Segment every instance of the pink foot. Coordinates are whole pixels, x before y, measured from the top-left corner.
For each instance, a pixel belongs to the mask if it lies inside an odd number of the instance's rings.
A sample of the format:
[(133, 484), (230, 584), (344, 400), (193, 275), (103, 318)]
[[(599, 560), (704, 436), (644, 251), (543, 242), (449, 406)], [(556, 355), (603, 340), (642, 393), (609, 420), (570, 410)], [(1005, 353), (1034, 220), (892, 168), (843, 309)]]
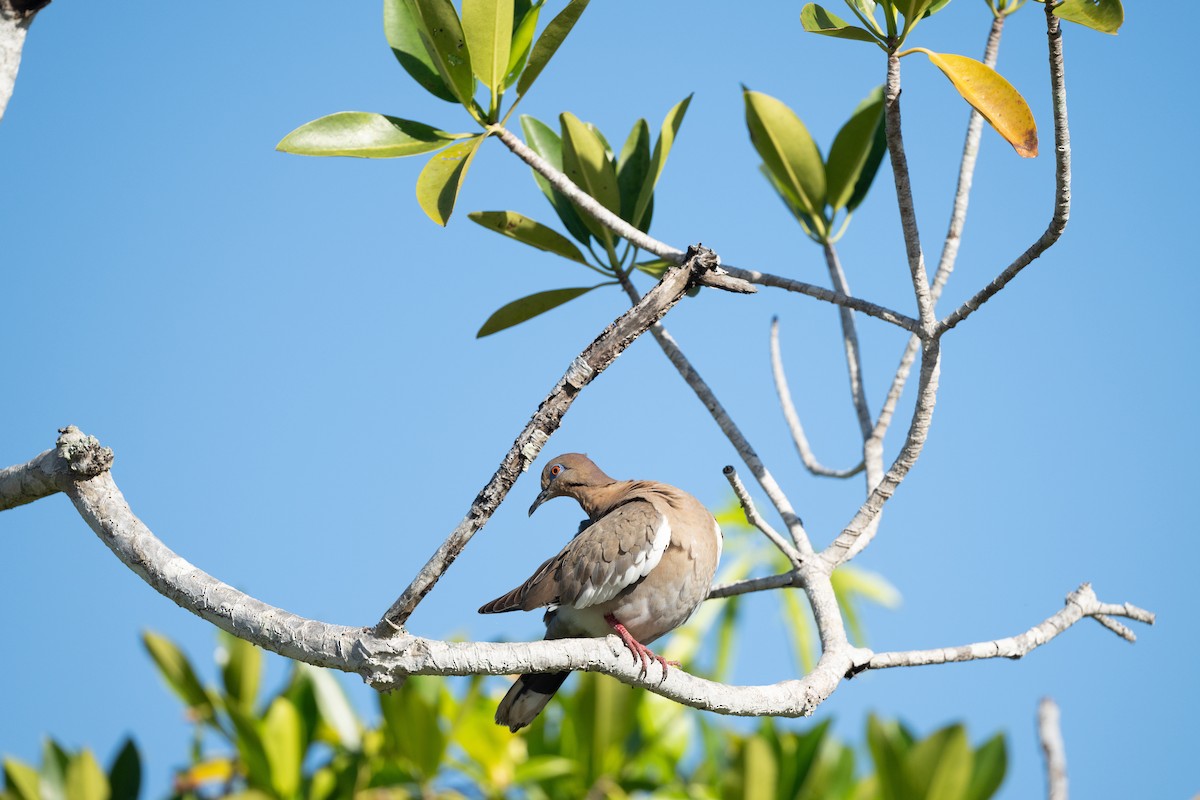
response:
[(654, 652), (634, 638), (623, 624), (618, 621), (612, 614), (607, 614), (604, 619), (616, 632), (633, 655), (635, 662), (640, 661), (641, 666), (640, 677), (646, 677), (651, 661), (657, 661), (662, 667), (664, 681), (668, 670), (668, 666), (680, 666), (679, 661), (669, 661)]

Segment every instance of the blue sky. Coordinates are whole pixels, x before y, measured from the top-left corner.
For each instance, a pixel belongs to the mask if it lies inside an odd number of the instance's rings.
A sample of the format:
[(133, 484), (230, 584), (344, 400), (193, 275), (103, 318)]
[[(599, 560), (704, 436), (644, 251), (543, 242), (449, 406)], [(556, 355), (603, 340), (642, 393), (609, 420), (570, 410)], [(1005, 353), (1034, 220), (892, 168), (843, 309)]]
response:
[[(377, 4), (250, 3), (233, 15), (193, 4), (143, 4), (115, 13), (104, 4), (58, 2), (41, 14), (31, 30), (16, 94), (0, 127), (6, 384), (0, 465), (22, 462), (53, 445), (56, 428), (74, 423), (116, 451), (115, 477), (139, 516), (179, 554), (262, 600), (333, 623), (372, 624), (454, 525), (569, 360), (626, 305), (617, 290), (600, 290), (520, 328), (477, 341), (473, 333), (497, 306), (537, 290), (587, 284), (593, 273), (495, 236), (465, 219), (467, 210), (511, 209), (554, 223), (526, 168), (495, 142), (484, 143), (447, 230), (426, 220), (412, 194), (423, 158), (378, 162), (285, 156), (272, 148), (295, 125), (337, 110), (371, 110), (468, 131), (464, 113), (423, 93), (395, 63), (382, 35)], [(1200, 789), (1193, 755), (1196, 710), (1193, 569), (1199, 550), (1187, 509), (1194, 449), (1196, 264), (1191, 239), (1195, 160), (1181, 155), (1196, 113), (1176, 83), (1147, 76), (1187, 74), (1182, 28), (1159, 25), (1135, 5), (1119, 37), (1065, 27), (1075, 178), (1071, 222), (1063, 242), (945, 341), (941, 396), (926, 452), (889, 507), (881, 534), (857, 563), (887, 576), (904, 595), (899, 609), (868, 611), (869, 644), (879, 650), (935, 647), (1016, 634), (1047, 617), (1083, 579), (1106, 601), (1131, 601), (1160, 614), (1133, 647), (1088, 622), (1023, 660), (868, 673), (843, 686), (819, 712), (857, 740), (869, 709), (925, 730), (962, 718), (976, 740), (1006, 730), (1012, 764), (1002, 798), (1038, 796), (1043, 778), (1032, 725), (1038, 698), (1049, 693), (1061, 703), (1072, 785), (1080, 796), (1189, 796)], [(825, 284), (823, 263), (761, 178), (743, 123), (739, 83), (781, 98), (799, 112), (824, 149), (857, 102), (884, 76), (874, 48), (803, 34), (796, 3), (760, 3), (752, 14), (717, 3), (595, 3), (521, 109), (548, 121), (567, 109), (620, 140), (640, 115), (656, 126), (674, 102), (697, 92), (657, 193), (653, 235), (679, 247), (701, 240), (731, 263)], [(45, 733), (108, 756), (128, 732), (147, 754), (154, 797), (186, 753), (187, 729), (137, 642), (146, 627), (170, 635), (207, 663), (214, 630), (148, 589), (96, 540), (62, 496), (0, 514), (0, 602), (6, 627), (0, 669), (0, 752), (33, 759)], [(770, 384), (766, 333), (778, 314), (792, 389), (821, 459), (852, 464), (856, 434), (833, 307), (769, 289), (749, 299), (708, 291), (676, 308), (665, 322), (790, 494), (819, 544), (833, 537), (861, 500), (862, 484), (813, 479), (798, 465)], [(638, 342), (578, 400), (545, 452), (587, 451), (613, 476), (666, 479), (718, 507), (729, 495), (720, 468), (737, 457), (650, 338)], [(962, 254), (943, 307), (961, 302), (1042, 232), (1051, 209), (1053, 164), (1041, 7), (1031, 4), (1008, 22), (999, 68), (1028, 97), (1042, 132), (1042, 157), (1026, 162), (987, 129)], [(418, 634), (485, 638), (540, 636), (537, 614), (479, 618), (477, 605), (513, 586), (572, 533), (579, 513), (562, 500), (526, 520), (535, 482), (528, 476), (411, 620)], [(904, 123), (924, 244), (935, 250), (945, 229), (967, 110), (939, 73), (917, 57), (904, 60)], [(887, 166), (840, 247), (854, 293), (912, 313), (911, 295)], [(793, 676), (773, 597), (753, 598), (736, 679), (764, 683)], [(984, 2), (960, 0), (918, 30), (913, 44), (978, 56), (989, 24)], [(860, 321), (871, 407), (877, 410), (905, 340), (896, 328)]]

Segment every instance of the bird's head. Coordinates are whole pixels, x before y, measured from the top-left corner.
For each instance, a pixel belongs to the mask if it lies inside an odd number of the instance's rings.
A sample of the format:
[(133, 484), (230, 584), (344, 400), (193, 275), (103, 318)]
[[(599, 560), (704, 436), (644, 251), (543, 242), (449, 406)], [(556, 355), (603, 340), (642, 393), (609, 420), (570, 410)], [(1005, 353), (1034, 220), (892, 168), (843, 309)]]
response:
[(588, 489), (613, 483), (613, 479), (600, 470), (586, 455), (575, 453), (567, 453), (551, 459), (541, 473), (541, 490), (529, 510), (529, 516), (543, 503), (552, 498), (566, 495), (580, 500), (580, 492), (584, 492)]

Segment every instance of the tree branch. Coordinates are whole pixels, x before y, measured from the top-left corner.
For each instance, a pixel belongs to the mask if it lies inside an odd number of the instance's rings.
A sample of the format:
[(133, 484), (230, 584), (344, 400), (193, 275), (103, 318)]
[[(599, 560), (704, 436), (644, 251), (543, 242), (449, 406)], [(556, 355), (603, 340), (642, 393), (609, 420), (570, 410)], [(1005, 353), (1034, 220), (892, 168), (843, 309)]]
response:
[(0, 469), (0, 511), (23, 505), (64, 490), (73, 480), (90, 478), (106, 471), (111, 467), (113, 456), (111, 449), (101, 446), (94, 437), (83, 435), (74, 425), (60, 430), (55, 449), (46, 451), (25, 464)]
[(1100, 603), (1090, 584), (1085, 583), (1068, 595), (1063, 609), (1022, 634), (996, 640), (940, 649), (877, 653), (872, 656), (864, 668), (871, 669), (918, 666), (995, 658), (1018, 659), (1055, 638), (1083, 618), (1106, 614), (1115, 614), (1152, 625), (1155, 620), (1154, 614), (1129, 604), (1117, 605)]
[(542, 447), (556, 429), (578, 393), (617, 358), (634, 340), (665, 315), (690, 287), (701, 283), (712, 285), (707, 279), (719, 261), (712, 251), (698, 246), (691, 249), (682, 264), (667, 270), (660, 282), (643, 298), (611, 324), (575, 359), (516, 439), (495, 473), (479, 494), (466, 515), (381, 619), (375, 630), (377, 636), (399, 630), (419, 603), (474, 535), (490, 518), (518, 477), (536, 458)]
[[(650, 329), (652, 334), (667, 357), (708, 410), (720, 428), (754, 476), (784, 521), (800, 554), (811, 554), (813, 549), (802, 522), (785, 494), (710, 388), (683, 353), (673, 338), (661, 324), (654, 324)], [(618, 278), (623, 288), (635, 306), (643, 301), (627, 275), (618, 272)]]
[(778, 330), (778, 316), (772, 319), (770, 337), (770, 353), (773, 377), (782, 410), (795, 446), (805, 467), (811, 473), (818, 476), (838, 478), (849, 478), (863, 470), (865, 462), (860, 462), (857, 466), (846, 470), (836, 470), (826, 467), (815, 458), (792, 399), (783, 366), (780, 352)]
[[(238, 637), (286, 657), (329, 668), (357, 673), (378, 690), (393, 688), (408, 675), (473, 675), (584, 670), (604, 673), (686, 705), (723, 714), (790, 716), (810, 715), (846, 677), (863, 669), (962, 660), (949, 650), (875, 654), (848, 645), (828, 575), (819, 559), (784, 575), (743, 581), (714, 589), (713, 597), (792, 585), (802, 586), (811, 600), (824, 650), (815, 670), (802, 678), (763, 686), (731, 686), (704, 680), (678, 670), (647, 676), (617, 637), (510, 643), (446, 642), (390, 631), (381, 636), (368, 628), (342, 626), (304, 618), (260, 601), (214, 578), (171, 551), (135, 516), (107, 470), (93, 477), (68, 479), (61, 485), (83, 518), (115, 555), (152, 587), (184, 608)], [(1067, 608), (1024, 636), (1026, 650), (1039, 645), (1084, 615), (1109, 614), (1153, 622), (1153, 615), (1132, 605), (1100, 604), (1086, 584), (1068, 598)], [(1022, 654), (1001, 640), (976, 657)], [(63, 438), (85, 442), (94, 453), (99, 445), (74, 429), (64, 429)], [(69, 456), (55, 452), (62, 463), (48, 467), (56, 475), (72, 474)]]
[(920, 327), (926, 337), (931, 333), (936, 323), (928, 276), (921, 246), (902, 134), (900, 108), (900, 74), (899, 59), (893, 51), (888, 56), (885, 90), (885, 128), (887, 144), (892, 168), (908, 263), (919, 314)]
[(28, 30), (39, 10), (48, 4), (51, 0), (0, 0), (0, 119), (2, 119), (14, 91), (24, 45)]
[(444, 642), (401, 633), (378, 636), (369, 628), (341, 626), (304, 618), (264, 603), (214, 578), (171, 551), (134, 515), (108, 472), (73, 483), (66, 490), (82, 517), (117, 557), (152, 587), (184, 608), (238, 637), (286, 657), (329, 668), (358, 673), (373, 687), (383, 690), (394, 687), (408, 675), (490, 675), (577, 670), (600, 672), (690, 706), (723, 714), (793, 716), (808, 715), (833, 692), (852, 665), (852, 650), (824, 655), (814, 671), (800, 680), (789, 680), (766, 686), (731, 686), (708, 681), (673, 668), (667, 675), (646, 675), (617, 636), (515, 643)]
[[(579, 209), (638, 248), (654, 254), (664, 259), (677, 261), (682, 255), (681, 251), (649, 236), (610, 211), (571, 181), (565, 174), (548, 163), (510, 131), (499, 125), (488, 126), (492, 134), (535, 171), (547, 180), (554, 188), (574, 202)], [(854, 309), (904, 328), (912, 332), (918, 332), (920, 327), (916, 320), (881, 306), (817, 286), (772, 275), (730, 267), (722, 267), (730, 276), (747, 282), (781, 288)]]
[(920, 324), (917, 320), (888, 308), (815, 285), (753, 270), (743, 269), (728, 265), (722, 266), (730, 275), (755, 284), (784, 289), (858, 311), (881, 320), (898, 326), (913, 333), (920, 335)]
[(940, 336), (957, 325), (1002, 289), (1023, 269), (1055, 243), (1061, 236), (1069, 220), (1071, 193), (1071, 161), (1062, 38), (1059, 18), (1053, 14), (1054, 4), (1046, 3), (1047, 32), (1052, 99), (1054, 116), (1056, 173), (1054, 207), (1050, 221), (1045, 232), (990, 283), (937, 324), (934, 335)]
[(773, 529), (759, 513), (753, 501), (733, 466), (728, 464), (723, 471), (742, 507), (747, 520), (752, 525), (760, 530), (790, 561), (794, 567), (799, 567), (803, 559), (801, 553), (784, 539), (778, 532)]
[(938, 340), (925, 341), (922, 356), (918, 395), (905, 444), (887, 472), (871, 492), (852, 519), (838, 536), (820, 555), (833, 569), (846, 562), (868, 545), (878, 527), (874, 524), (887, 501), (894, 493), (920, 455), (929, 431), (936, 400), (940, 367), (940, 346)]
[(785, 573), (763, 577), (746, 579), (716, 586), (711, 589), (707, 599), (710, 600), (730, 597), (738, 595), (760, 591), (772, 590), (780, 588), (799, 585), (800, 581), (799, 575), (795, 570)]
[(1068, 786), (1065, 749), (1060, 723), (1060, 713), (1057, 705), (1050, 697), (1041, 699), (1038, 709), (1038, 736), (1046, 762), (1047, 800), (1068, 800)]
[[(955, 266), (965, 222), (982, 133), (983, 116), (972, 107), (969, 118), (960, 164), (954, 201), (942, 252), (931, 288), (932, 302), (936, 305)], [(920, 339), (914, 335), (909, 339), (878, 418), (869, 438), (878, 444), (873, 449), (882, 457), (882, 441), (891, 423), (896, 405), (902, 393), (919, 349)], [(998, 52), (1005, 16), (994, 15), (984, 52), (983, 63), (994, 68), (998, 58)], [(882, 463), (873, 463), (868, 466), (869, 473), (872, 467), (882, 472)]]
[[(839, 312), (852, 401), (860, 427), (861, 434), (864, 444), (870, 436), (873, 425), (862, 382), (862, 366), (861, 353), (853, 311), (841, 305)], [(826, 241), (823, 248), (826, 262), (832, 285), (839, 293), (850, 296), (850, 289), (836, 249), (832, 243)]]

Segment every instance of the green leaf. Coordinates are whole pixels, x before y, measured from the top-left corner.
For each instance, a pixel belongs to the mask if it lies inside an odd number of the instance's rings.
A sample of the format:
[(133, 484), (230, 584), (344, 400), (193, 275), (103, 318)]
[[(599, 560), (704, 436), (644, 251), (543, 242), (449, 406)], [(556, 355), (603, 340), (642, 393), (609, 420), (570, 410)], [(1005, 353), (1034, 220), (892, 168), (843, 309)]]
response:
[(598, 286), (558, 289), (539, 292), (519, 299), (505, 305), (492, 314), (484, 323), (476, 334), (477, 338), (481, 338), (521, 323), (568, 302), (600, 286), (609, 284), (598, 284)]
[[(858, 107), (834, 139), (826, 164), (827, 200), (829, 206), (835, 211), (847, 206), (868, 163), (876, 142), (883, 134), (883, 87), (876, 87)], [(873, 175), (867, 178), (868, 186)]]
[(285, 697), (276, 697), (270, 706), (262, 724), (262, 744), (270, 772), (271, 784), (278, 796), (285, 799), (294, 797), (299, 791), (302, 779), (302, 764), (304, 756), (300, 718), (294, 706)]
[(488, 136), (484, 134), (461, 141), (433, 155), (418, 177), (416, 188), (417, 199), (421, 207), (434, 222), (445, 227), (451, 215), (465, 175), (481, 144)]
[(358, 751), (362, 745), (362, 726), (335, 675), (329, 670), (301, 664), (300, 668), (307, 672), (312, 684), (321, 719), (336, 735), (338, 744), (343, 748), (350, 751)]
[(792, 110), (780, 101), (762, 93), (746, 90), (745, 94), (746, 118), (752, 142), (768, 169), (789, 191), (804, 212), (814, 218), (823, 217), (826, 191), (824, 165), (818, 148), (804, 125)]
[(179, 648), (166, 638), (147, 630), (142, 637), (144, 645), (170, 688), (177, 694), (199, 719), (208, 720), (213, 719), (214, 711), (211, 700), (199, 680), (191, 664)]
[(422, 695), (414, 677), (410, 677), (400, 690), (379, 697), (386, 737), (395, 754), (409, 762), (425, 780), (432, 780), (438, 770), (445, 752), (447, 741), (439, 719), (439, 712), (436, 700)]
[[(557, 133), (540, 121), (530, 115), (523, 115), (520, 120), (528, 145), (552, 166), (562, 172), (562, 143)], [(548, 199), (569, 233), (586, 246), (591, 238), (590, 233), (572, 204), (567, 198), (551, 186), (545, 178), (535, 171), (533, 175), (536, 182)]]
[(634, 125), (622, 149), (617, 161), (618, 188), (620, 197), (621, 217), (643, 231), (648, 229), (648, 224), (643, 228), (641, 219), (633, 219), (637, 202), (651, 165), (650, 132), (646, 120), (640, 118)]
[(450, 142), (462, 138), (468, 134), (450, 134), (419, 122), (368, 112), (338, 112), (301, 125), (282, 139), (275, 148), (279, 151), (302, 155), (321, 156), (346, 156), (366, 158), (391, 158), (409, 156), (440, 149)]
[(570, 0), (566, 7), (552, 19), (535, 43), (529, 57), (527, 65), (517, 84), (518, 95), (524, 95), (549, 62), (576, 23), (588, 4), (589, 0)]
[(65, 777), (70, 758), (64, 749), (52, 738), (47, 738), (43, 743), (40, 773), (41, 779), (41, 800), (66, 800)]
[(111, 790), (111, 800), (137, 800), (140, 789), (142, 769), (139, 751), (131, 738), (127, 738), (111, 765), (108, 774), (108, 780)]
[(383, 0), (383, 24), (386, 37), (395, 57), (410, 76), (420, 85), (436, 97), (452, 103), (458, 101), (438, 72), (421, 38), (419, 24), (409, 3), (405, 0)]
[(844, 207), (851, 212), (858, 208), (866, 196), (880, 167), (887, 150), (885, 123), (881, 120), (871, 144), (870, 150), (860, 172), (850, 197)]
[(929, 800), (961, 800), (970, 780), (972, 768), (972, 754), (963, 725), (952, 725), (937, 731), (913, 747), (909, 755), (910, 774), (925, 784), (921, 796)]
[(665, 166), (669, 154), (687, 111), (693, 95), (689, 95), (669, 110), (662, 125), (659, 138), (655, 145), (650, 165), (634, 208), (631, 223), (638, 227), (643, 222), (648, 227), (650, 209), (654, 191)]
[[(608, 157), (606, 148), (602, 140), (580, 120), (570, 113), (564, 113), (560, 115), (563, 135), (562, 144), (563, 172), (581, 189), (609, 210), (620, 214), (620, 198), (615, 167)], [(602, 242), (611, 242), (613, 235), (607, 228), (581, 211), (580, 215), (584, 223), (596, 238)]]
[(1003, 734), (998, 733), (974, 751), (973, 768), (969, 784), (962, 800), (989, 800), (999, 789), (1003, 781), (1007, 767), (1006, 743)]
[(915, 48), (911, 50), (922, 52), (946, 75), (963, 98), (981, 113), (997, 132), (1011, 144), (1021, 157), (1033, 158), (1039, 153), (1036, 125), (1032, 113), (1024, 99), (1011, 84), (991, 68), (976, 60), (960, 55), (936, 53), (923, 48)]
[(871, 32), (858, 26), (848, 23), (815, 3), (808, 3), (802, 8), (800, 18), (804, 31), (838, 38), (868, 42), (879, 44), (881, 40)]
[(257, 696), (262, 670), (262, 651), (254, 645), (221, 630), (219, 638), (227, 658), (222, 668), (222, 681), (230, 701), (248, 711), (252, 710)]
[(742, 791), (738, 795), (743, 800), (775, 800), (779, 765), (766, 739), (761, 735), (754, 735), (747, 739), (744, 746), (742, 762), (740, 766)]
[(884, 721), (872, 714), (868, 718), (867, 740), (874, 764), (879, 787), (879, 797), (883, 800), (906, 800), (921, 796), (915, 787), (911, 784), (905, 764), (908, 747), (903, 734), (896, 723), (890, 720)]
[(655, 259), (650, 261), (638, 262), (634, 264), (637, 269), (655, 278), (656, 280), (661, 278), (668, 268), (675, 265), (675, 262), (669, 261), (662, 259)]
[(489, 90), (493, 98), (498, 97), (508, 71), (513, 30), (514, 0), (462, 0), (462, 26), (467, 49), (471, 55), (471, 64), (475, 75)]
[(66, 792), (68, 800), (109, 800), (110, 790), (107, 778), (91, 751), (85, 748), (72, 758), (67, 768), (66, 779)]
[(236, 707), (229, 707), (227, 712), (234, 726), (235, 740), (239, 758), (245, 769), (247, 779), (250, 787), (268, 789), (272, 786), (271, 768), (267, 757), (260, 721)]
[(469, 50), (456, 10), (450, 0), (405, 0), (433, 65), (455, 98), (466, 108), (471, 109), (474, 93), (474, 78)]
[(5, 757), (3, 761), (3, 769), (6, 789), (13, 794), (20, 800), (41, 800), (38, 772), (31, 766), (15, 758)]
[(467, 214), (469, 218), (484, 227), (538, 249), (556, 254), (573, 261), (583, 264), (588, 264), (580, 250), (568, 239), (552, 229), (516, 212), (508, 211), (478, 211)]
[(534, 34), (540, 14), (542, 2), (529, 9), (515, 26), (510, 46), (510, 57), (503, 86), (507, 89), (516, 81), (524, 68), (530, 53)]
[(528, 758), (516, 764), (513, 773), (514, 783), (521, 784), (543, 784), (553, 779), (573, 774), (576, 768), (575, 763), (571, 760), (557, 755), (541, 755)]
[(1124, 22), (1124, 14), (1121, 0), (1062, 0), (1053, 10), (1054, 14), (1064, 20), (1083, 25), (1094, 30), (1115, 35)]
[(934, 0), (893, 0), (893, 3), (897, 10), (905, 17), (906, 23), (906, 28), (911, 27), (911, 24), (925, 15)]

